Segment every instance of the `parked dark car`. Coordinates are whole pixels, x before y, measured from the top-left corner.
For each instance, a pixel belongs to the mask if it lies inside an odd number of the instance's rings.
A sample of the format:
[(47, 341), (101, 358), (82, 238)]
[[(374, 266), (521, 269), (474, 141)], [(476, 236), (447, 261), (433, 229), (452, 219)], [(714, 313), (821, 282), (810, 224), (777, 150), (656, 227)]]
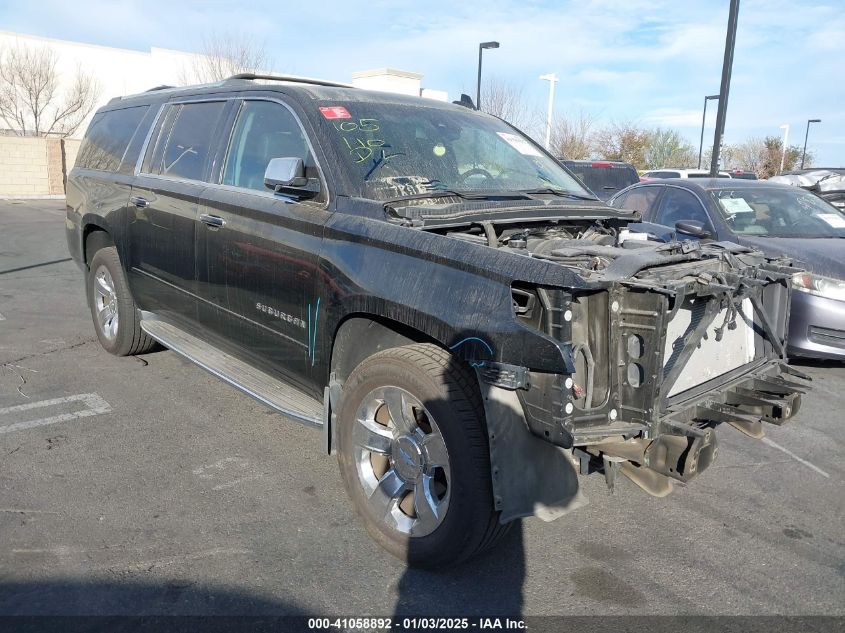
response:
[(822, 199), (799, 188), (756, 181), (695, 180), (676, 180), (641, 183), (620, 193), (609, 202), (616, 208), (636, 209), (642, 213), (644, 229), (668, 239), (712, 239), (732, 242), (758, 249), (772, 256), (789, 256), (798, 261), (807, 271), (793, 277), (794, 292), (792, 302), (788, 348), (791, 355), (821, 358), (845, 359), (845, 214)]
[(754, 180), (758, 180), (756, 173), (752, 171), (748, 171), (740, 169), (733, 169), (728, 172), (731, 178), (739, 179)]
[(606, 201), (616, 193), (628, 186), (640, 181), (635, 167), (629, 163), (614, 161), (600, 161), (560, 159), (561, 163), (571, 172), (591, 191), (600, 199)]
[(715, 426), (724, 421), (758, 438), (764, 422), (780, 424), (795, 414), (803, 388), (799, 373), (785, 364), (786, 309), (794, 267), (733, 244), (662, 243), (620, 239), (635, 214), (600, 203), (535, 142), (495, 117), (465, 107), (312, 80), (246, 75), (207, 86), (152, 91), (111, 101), (93, 117), (67, 185), (67, 235), (70, 252), (82, 269), (96, 333), (104, 348), (117, 356), (151, 352), (155, 340), (293, 419), (322, 429), (325, 452), (336, 451), (346, 491), (375, 541), (413, 565), (436, 567), (458, 562), (494, 544), (518, 518), (535, 514), (549, 521), (582, 504), (577, 473), (603, 472), (610, 486), (620, 472), (651, 494), (662, 496), (704, 471), (716, 456)]

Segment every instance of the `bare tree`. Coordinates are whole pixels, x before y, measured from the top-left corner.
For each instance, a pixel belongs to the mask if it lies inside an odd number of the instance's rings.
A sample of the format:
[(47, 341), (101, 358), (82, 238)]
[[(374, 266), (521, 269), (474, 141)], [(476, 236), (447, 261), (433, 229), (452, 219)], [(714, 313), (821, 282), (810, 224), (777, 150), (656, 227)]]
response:
[(481, 93), (481, 110), (503, 119), (523, 131), (533, 135), (537, 133), (538, 124), (542, 117), (535, 107), (529, 106), (524, 97), (524, 91), (521, 87), (493, 76), (483, 79)]
[(553, 123), (551, 134), (551, 149), (555, 156), (571, 160), (581, 160), (590, 158), (592, 153), (592, 130), (594, 121), (591, 116), (582, 111), (570, 117), (561, 117)]
[(766, 151), (765, 141), (761, 138), (750, 138), (745, 141), (735, 145), (727, 146), (723, 148), (723, 153), (727, 153), (730, 163), (725, 162), (732, 167), (754, 172), (760, 178), (766, 177), (763, 168), (764, 155)]
[(79, 68), (64, 90), (60, 90), (61, 78), (58, 68), (58, 56), (51, 48), (18, 45), (0, 51), (0, 117), (16, 135), (46, 136), (52, 134), (67, 136), (75, 132), (94, 107), (99, 95), (99, 87), (95, 79)]
[(180, 81), (185, 84), (218, 82), (236, 74), (245, 73), (256, 73), (268, 67), (270, 63), (263, 43), (257, 42), (248, 36), (214, 33), (203, 39), (201, 52), (189, 67), (183, 68), (180, 74)]
[(651, 132), (641, 128), (630, 122), (615, 123), (597, 132), (594, 137), (594, 151), (603, 159), (623, 161), (631, 163), (638, 169), (644, 169), (646, 165), (646, 153), (651, 141)]

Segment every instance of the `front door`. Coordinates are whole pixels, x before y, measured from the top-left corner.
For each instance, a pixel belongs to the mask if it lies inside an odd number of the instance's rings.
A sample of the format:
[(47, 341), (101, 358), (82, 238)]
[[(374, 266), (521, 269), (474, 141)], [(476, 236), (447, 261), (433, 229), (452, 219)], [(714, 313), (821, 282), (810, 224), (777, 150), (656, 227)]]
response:
[(218, 184), (209, 186), (202, 196), (197, 247), (197, 289), (200, 300), (200, 319), (202, 324), (234, 344), (250, 360), (308, 390), (312, 385), (311, 372), (322, 313), (320, 297), (316, 296), (319, 255), (324, 225), (329, 215), (325, 208), (325, 188), (316, 197), (305, 199), (275, 193), (264, 186), (263, 175), (271, 158), (300, 157), (306, 164), (306, 176), (320, 182), (315, 163), (301, 126), (292, 111), (280, 102), (265, 100), (245, 100), (240, 104)]

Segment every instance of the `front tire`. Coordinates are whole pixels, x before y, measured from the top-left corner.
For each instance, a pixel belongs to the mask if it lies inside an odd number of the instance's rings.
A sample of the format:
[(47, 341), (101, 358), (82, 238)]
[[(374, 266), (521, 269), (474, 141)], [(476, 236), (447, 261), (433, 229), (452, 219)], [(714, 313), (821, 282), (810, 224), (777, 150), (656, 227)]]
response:
[(386, 550), (413, 566), (433, 568), (456, 564), (489, 547), (507, 532), (508, 526), (500, 526), (493, 504), (489, 454), (482, 402), (475, 375), (455, 357), (435, 345), (419, 344), (385, 350), (366, 359), (352, 373), (344, 385), (338, 415), (339, 466), (347, 491), (370, 535)]
[(131, 295), (116, 248), (112, 246), (98, 250), (92, 258), (87, 278), (87, 294), (97, 336), (102, 346), (109, 352), (118, 356), (141, 354), (150, 351), (155, 345), (155, 341), (141, 330), (137, 307)]

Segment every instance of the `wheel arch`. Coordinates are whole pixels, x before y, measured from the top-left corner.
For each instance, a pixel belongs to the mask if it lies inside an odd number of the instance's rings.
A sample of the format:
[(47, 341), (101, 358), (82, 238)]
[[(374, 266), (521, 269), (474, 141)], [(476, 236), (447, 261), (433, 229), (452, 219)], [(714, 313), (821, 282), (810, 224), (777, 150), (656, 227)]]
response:
[(330, 365), (331, 376), (341, 384), (362, 361), (376, 353), (388, 349), (418, 343), (432, 343), (442, 348), (447, 349), (441, 342), (418, 330), (399, 322), (372, 314), (364, 313), (353, 313), (346, 316), (337, 324), (332, 339)]
[(91, 261), (95, 253), (100, 249), (111, 246), (115, 246), (114, 241), (108, 229), (94, 222), (87, 222), (83, 228), (82, 241), (82, 256), (86, 267), (90, 268)]

